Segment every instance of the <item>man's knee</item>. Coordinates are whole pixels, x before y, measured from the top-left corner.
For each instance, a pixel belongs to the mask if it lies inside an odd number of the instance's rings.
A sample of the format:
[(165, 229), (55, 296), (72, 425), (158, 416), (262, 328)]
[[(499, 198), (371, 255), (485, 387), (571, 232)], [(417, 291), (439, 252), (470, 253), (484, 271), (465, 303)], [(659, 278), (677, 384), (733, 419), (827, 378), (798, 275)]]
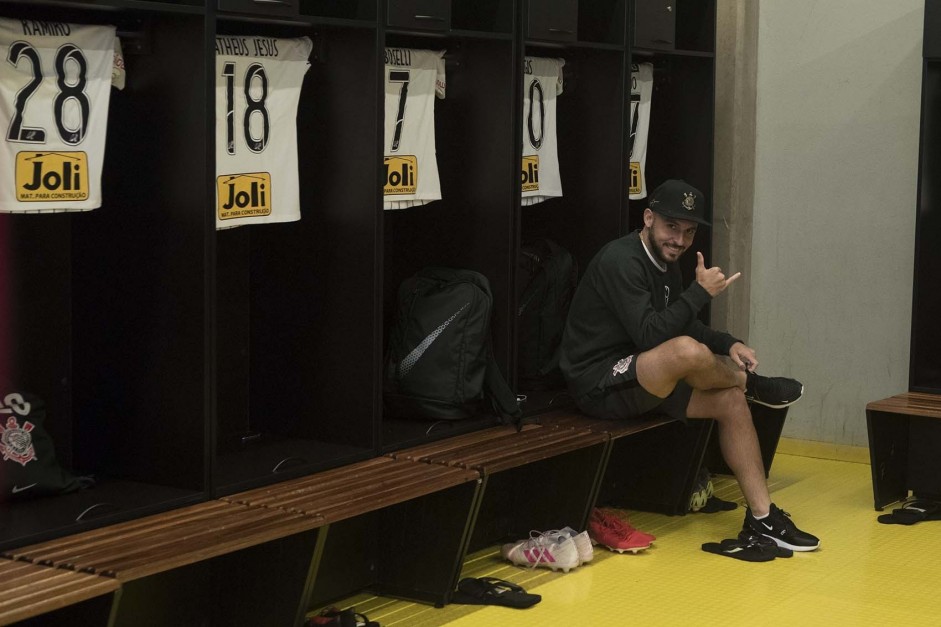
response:
[(688, 417), (693, 418), (711, 418), (720, 423), (751, 420), (751, 415), (741, 389), (737, 388), (723, 388), (708, 390), (694, 390), (688, 410)]
[(734, 387), (716, 390), (717, 413), (716, 418), (719, 422), (726, 420), (732, 421), (737, 420), (751, 420), (750, 412), (743, 391), (739, 388)]
[(672, 358), (680, 365), (682, 369), (688, 372), (692, 372), (709, 367), (714, 363), (714, 357), (710, 349), (704, 344), (688, 336), (680, 336), (669, 341), (664, 345), (668, 350)]

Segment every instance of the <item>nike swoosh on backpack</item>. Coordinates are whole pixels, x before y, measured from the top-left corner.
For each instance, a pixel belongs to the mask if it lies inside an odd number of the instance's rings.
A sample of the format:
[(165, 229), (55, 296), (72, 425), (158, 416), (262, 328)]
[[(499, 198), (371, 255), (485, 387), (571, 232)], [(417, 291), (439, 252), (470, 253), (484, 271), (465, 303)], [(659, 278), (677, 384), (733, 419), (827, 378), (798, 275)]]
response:
[(400, 365), (400, 376), (404, 377), (408, 374), (418, 360), (445, 329), (471, 302), (467, 302), (459, 309), (427, 336), (407, 355), (403, 359)]
[(17, 486), (14, 486), (11, 491), (14, 494), (24, 491), (38, 484), (34, 483), (29, 485), (21, 487)]

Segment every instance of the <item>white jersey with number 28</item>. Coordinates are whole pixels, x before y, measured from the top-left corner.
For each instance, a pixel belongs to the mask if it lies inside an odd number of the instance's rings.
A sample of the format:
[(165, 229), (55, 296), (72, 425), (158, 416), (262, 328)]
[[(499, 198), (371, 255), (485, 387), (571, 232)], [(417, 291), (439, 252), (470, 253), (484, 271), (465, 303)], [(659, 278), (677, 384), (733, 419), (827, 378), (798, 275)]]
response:
[(0, 18), (0, 131), (3, 135), (0, 145), (0, 212), (33, 213), (89, 210), (102, 206), (101, 175), (103, 167), (112, 71), (115, 60), (115, 27)]

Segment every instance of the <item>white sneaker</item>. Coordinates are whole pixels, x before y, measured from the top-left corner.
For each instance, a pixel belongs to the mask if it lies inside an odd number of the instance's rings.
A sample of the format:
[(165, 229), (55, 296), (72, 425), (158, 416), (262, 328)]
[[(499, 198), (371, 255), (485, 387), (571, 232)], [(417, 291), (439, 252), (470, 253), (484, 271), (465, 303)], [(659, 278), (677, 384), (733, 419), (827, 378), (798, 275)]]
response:
[(545, 567), (556, 571), (561, 570), (566, 573), (579, 565), (579, 555), (574, 540), (569, 537), (563, 537), (557, 532), (553, 534), (534, 531), (529, 539), (503, 545), (501, 552), (503, 558), (519, 566), (538, 567)]
[(566, 527), (557, 532), (562, 536), (567, 537), (572, 539), (576, 547), (579, 559), (579, 566), (593, 560), (593, 548), (591, 540), (587, 531), (578, 532), (570, 527)]

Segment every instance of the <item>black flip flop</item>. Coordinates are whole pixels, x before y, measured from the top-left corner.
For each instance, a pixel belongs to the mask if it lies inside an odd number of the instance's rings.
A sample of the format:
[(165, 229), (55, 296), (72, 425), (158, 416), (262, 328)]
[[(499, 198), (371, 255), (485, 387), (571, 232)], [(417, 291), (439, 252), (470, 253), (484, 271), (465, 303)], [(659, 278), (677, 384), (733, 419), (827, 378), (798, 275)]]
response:
[(752, 534), (746, 531), (742, 531), (738, 538), (723, 540), (717, 543), (713, 542), (702, 544), (702, 550), (708, 552), (750, 562), (764, 562), (771, 561), (778, 557), (791, 557), (793, 553), (788, 549), (781, 548), (772, 540), (756, 534)]
[(765, 551), (774, 553), (775, 557), (782, 558), (789, 558), (793, 556), (793, 550), (778, 545), (772, 538), (755, 533), (751, 531), (747, 531), (743, 529), (739, 534), (738, 539), (743, 542), (750, 543), (755, 543), (761, 546)]
[(902, 508), (894, 509), (891, 514), (883, 514), (878, 517), (878, 522), (885, 524), (893, 524), (912, 525), (918, 522), (925, 521), (941, 520), (941, 502), (921, 499), (916, 499), (906, 504)]
[(481, 577), (479, 578), (464, 578), (458, 584), (458, 590), (452, 594), (451, 601), (455, 603), (482, 605), (495, 605), (521, 609), (530, 607), (541, 601), (541, 595), (526, 593), (523, 588), (511, 582), (493, 577)]

